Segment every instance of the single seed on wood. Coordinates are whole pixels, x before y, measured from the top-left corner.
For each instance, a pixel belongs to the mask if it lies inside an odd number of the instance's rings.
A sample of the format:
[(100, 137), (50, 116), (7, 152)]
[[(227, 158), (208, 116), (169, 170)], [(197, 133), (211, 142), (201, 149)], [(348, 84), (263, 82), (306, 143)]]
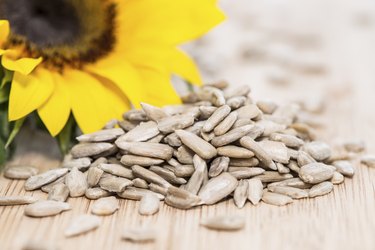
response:
[(141, 104), (143, 110), (148, 118), (153, 121), (157, 122), (168, 116), (161, 108), (153, 106), (149, 104), (141, 102), (140, 104)]
[(361, 140), (354, 140), (352, 141), (348, 141), (343, 144), (344, 147), (346, 151), (351, 152), (358, 153), (363, 152), (366, 148), (365, 142)]
[(266, 141), (261, 141), (257, 144), (264, 150), (265, 150), (272, 159), (273, 161), (282, 163), (286, 164), (290, 162), (289, 161), (290, 157), (289, 157), (287, 148), (282, 142), (270, 141), (264, 140)]
[(245, 179), (262, 174), (266, 171), (262, 168), (254, 167), (229, 167), (228, 170), (231, 175), (237, 179)]
[(290, 179), (293, 178), (293, 175), (289, 174), (280, 174), (279, 172), (271, 171), (265, 171), (264, 173), (256, 176), (253, 178), (256, 178), (260, 180), (264, 183), (275, 182), (281, 181), (286, 179)]
[(35, 217), (43, 217), (56, 215), (64, 211), (72, 209), (68, 203), (56, 201), (49, 200), (45, 200), (43, 201), (38, 201), (34, 203), (27, 205), (24, 212), (26, 216)]
[(235, 205), (239, 208), (243, 208), (247, 199), (248, 195), (248, 189), (249, 183), (248, 185), (248, 180), (242, 179), (244, 180), (240, 180), (234, 192), (234, 197), (233, 195)]
[(259, 160), (257, 158), (253, 157), (254, 158), (244, 158), (246, 159), (240, 158), (231, 158), (230, 160), (230, 164), (231, 166), (240, 167), (251, 167), (258, 166), (259, 164)]
[(337, 172), (338, 172), (344, 175), (344, 176), (351, 177), (353, 176), (355, 171), (353, 165), (348, 161), (335, 161), (334, 163), (333, 161), (333, 166), (336, 168)]
[(312, 198), (314, 197), (321, 196), (325, 195), (329, 193), (333, 190), (333, 184), (330, 182), (329, 181), (325, 181), (313, 186), (310, 190), (309, 193), (309, 197)]
[(105, 152), (110, 151), (116, 148), (113, 144), (109, 143), (105, 143), (104, 142), (100, 143), (84, 143), (75, 145), (71, 150), (71, 153), (74, 158), (80, 158), (84, 157), (95, 156), (101, 154)]
[(119, 148), (128, 152), (131, 154), (136, 155), (147, 157), (157, 158), (165, 160), (169, 160), (172, 157), (173, 153), (173, 148), (167, 145), (159, 143), (141, 142), (133, 142), (120, 141), (116, 142), (116, 144)]
[(124, 131), (120, 128), (111, 128), (113, 129), (108, 129), (100, 130), (96, 132), (88, 134), (84, 134), (80, 136), (76, 137), (76, 139), (80, 142), (103, 142), (112, 141), (124, 134)]
[(132, 181), (129, 180), (125, 178), (112, 176), (108, 176), (108, 177), (101, 178), (99, 182), (99, 185), (101, 188), (110, 192), (123, 192), (128, 186), (132, 185)]
[(156, 194), (148, 193), (150, 194), (146, 194), (141, 198), (139, 206), (139, 214), (144, 215), (152, 215), (158, 212), (159, 211), (159, 207), (160, 201)]
[(147, 189), (148, 187), (148, 183), (144, 180), (140, 178), (136, 178), (131, 181), (133, 181), (133, 185), (134, 187)]
[(123, 231), (122, 236), (121, 234), (122, 239), (133, 242), (138, 242), (142, 243), (147, 242), (152, 242), (156, 240), (156, 232), (154, 229), (146, 228), (130, 228), (132, 229), (127, 229)]
[(103, 174), (104, 171), (98, 167), (90, 167), (88, 171), (87, 172), (87, 181), (88, 187), (92, 187), (96, 186), (99, 182), (100, 179)]
[(130, 167), (134, 165), (147, 166), (158, 165), (164, 162), (164, 160), (160, 159), (153, 158), (149, 157), (138, 156), (134, 155), (123, 155), (121, 158), (121, 163), (125, 165)]
[(189, 132), (182, 130), (176, 130), (175, 132), (180, 138), (184, 145), (188, 147), (197, 154), (204, 159), (210, 159), (216, 156), (217, 152), (216, 148), (212, 146), (212, 145), (196, 135), (190, 132)]
[(134, 174), (133, 176), (132, 170), (119, 164), (107, 164), (103, 163), (105, 164), (101, 164), (97, 167), (99, 168), (105, 172), (110, 174), (129, 179), (134, 179)]
[(366, 156), (362, 156), (360, 161), (362, 161), (360, 162), (368, 167), (375, 168), (375, 155), (364, 155)]
[(109, 197), (99, 198), (99, 199), (95, 201), (90, 212), (96, 215), (103, 216), (110, 215), (116, 212), (119, 208), (119, 203), (115, 196), (111, 196)]
[(88, 187), (86, 176), (75, 167), (68, 173), (65, 179), (65, 183), (69, 190), (71, 198), (72, 197), (79, 197), (84, 195), (86, 190)]
[(263, 186), (262, 182), (258, 179), (253, 178), (248, 180), (248, 197), (247, 197), (249, 200), (253, 205), (257, 205), (261, 199), (263, 194)]
[(318, 141), (312, 141), (314, 142), (307, 143), (303, 146), (304, 150), (316, 160), (318, 161), (322, 161), (328, 159), (331, 155), (331, 150), (329, 146), (326, 143)]
[(299, 166), (301, 167), (308, 164), (313, 163), (315, 163), (316, 162), (314, 158), (309, 155), (309, 154), (304, 151), (300, 150), (301, 151), (298, 151), (297, 161)]
[(158, 200), (163, 200), (165, 196), (152, 190), (145, 189), (133, 187), (127, 187), (123, 192), (117, 193), (118, 196), (125, 199), (136, 200), (138, 201), (142, 199), (141, 198), (147, 194), (154, 194), (160, 199)]
[(304, 182), (312, 184), (315, 184), (331, 179), (333, 175), (334, 171), (334, 167), (326, 165), (322, 163), (311, 163), (301, 167), (299, 174), (299, 176)]
[(245, 221), (244, 217), (236, 215), (221, 215), (223, 216), (218, 216), (212, 217), (202, 221), (201, 224), (209, 229), (227, 231), (234, 231), (238, 230), (243, 229), (245, 225)]
[(94, 230), (100, 226), (101, 221), (99, 217), (92, 215), (82, 214), (84, 215), (78, 215), (80, 216), (74, 218), (67, 228), (65, 229), (64, 233), (66, 237), (71, 237), (86, 233), (91, 231)]
[(203, 132), (210, 132), (222, 121), (227, 117), (231, 110), (229, 106), (228, 105), (224, 105), (215, 110), (215, 111), (208, 119), (205, 123), (202, 129)]
[(228, 145), (226, 146), (225, 146), (217, 148), (217, 151), (218, 155), (226, 156), (232, 158), (252, 158), (254, 155), (255, 154), (251, 151), (245, 148), (232, 145)]
[(293, 199), (288, 196), (276, 193), (268, 192), (264, 192), (262, 197), (262, 201), (268, 204), (272, 205), (281, 206), (286, 205), (293, 202)]
[(302, 189), (286, 186), (270, 186), (272, 187), (267, 187), (270, 192), (286, 195), (294, 199), (298, 199), (305, 198), (309, 197), (309, 196), (308, 192)]
[(17, 166), (13, 166), (7, 167), (4, 171), (4, 177), (11, 179), (27, 179), (34, 175), (38, 174), (38, 169), (34, 167), (30, 166), (16, 165)]
[(211, 163), (208, 174), (211, 178), (217, 176), (223, 172), (225, 172), (228, 170), (230, 159), (227, 157), (216, 157)]
[(203, 203), (209, 205), (214, 204), (226, 197), (231, 193), (234, 191), (238, 184), (238, 180), (228, 173), (223, 173), (218, 176), (210, 179), (206, 185), (202, 187), (198, 195), (201, 199)]
[(343, 174), (340, 173), (335, 171), (333, 175), (333, 176), (330, 181), (333, 183), (331, 184), (335, 184), (335, 185), (343, 183), (345, 179)]
[(162, 167), (156, 166), (151, 166), (149, 170), (157, 174), (170, 183), (173, 184), (180, 185), (185, 184), (188, 182), (183, 178), (177, 177), (173, 172)]
[(132, 166), (132, 169), (134, 176), (141, 178), (145, 180), (150, 183), (154, 183), (160, 185), (164, 187), (169, 187), (171, 184), (167, 181), (157, 174), (149, 170), (137, 165), (133, 165), (135, 166)]
[(177, 188), (173, 186), (169, 186), (167, 191), (167, 195), (165, 199), (165, 203), (170, 206), (181, 209), (188, 209), (198, 205), (202, 204), (201, 199), (196, 195), (191, 193), (191, 192), (184, 190), (180, 188)]
[(39, 200), (35, 197), (29, 196), (2, 196), (4, 197), (0, 197), (0, 206), (6, 206), (21, 205), (30, 204), (38, 201)]
[(217, 137), (218, 136), (225, 134), (233, 125), (237, 119), (238, 116), (236, 112), (231, 112), (228, 116), (221, 121), (214, 129), (214, 133)]
[(88, 188), (85, 193), (85, 197), (89, 199), (94, 200), (104, 197), (107, 197), (111, 195), (111, 193), (109, 191), (102, 189), (98, 187), (93, 187), (95, 188)]
[(276, 165), (273, 161), (271, 156), (255, 141), (251, 138), (247, 136), (240, 138), (240, 142), (242, 146), (252, 151), (261, 162), (267, 167), (274, 170), (277, 170), (277, 166)]
[(67, 186), (63, 183), (59, 183), (55, 185), (54, 185), (51, 190), (48, 194), (48, 200), (52, 200), (56, 201), (65, 202), (67, 199), (69, 195), (69, 190)]
[(76, 167), (80, 170), (85, 170), (90, 167), (91, 163), (91, 159), (88, 157), (82, 157), (84, 158), (73, 159), (68, 161), (64, 161), (62, 164), (62, 167), (64, 168), (73, 169), (71, 168)]
[(156, 136), (160, 133), (158, 129), (157, 123), (153, 121), (147, 121), (149, 122), (144, 122), (135, 127), (127, 133), (123, 135), (116, 140), (116, 143), (125, 141), (130, 142), (135, 142), (146, 141)]
[(295, 148), (297, 148), (303, 145), (304, 143), (304, 141), (297, 137), (293, 135), (284, 134), (278, 133), (274, 133), (269, 136), (270, 140), (275, 141), (281, 142), (285, 144), (285, 146)]
[(241, 127), (235, 128), (229, 131), (225, 134), (214, 138), (212, 139), (211, 144), (216, 147), (220, 147), (231, 143), (243, 137), (249, 133), (254, 129), (254, 125), (246, 125)]
[(286, 186), (293, 187), (301, 189), (307, 189), (312, 187), (312, 184), (310, 184), (303, 182), (300, 178), (296, 177), (298, 178), (293, 178), (284, 180), (282, 181), (270, 183), (266, 186), (268, 187), (281, 186)]
[(164, 134), (168, 134), (173, 132), (176, 130), (178, 130), (186, 128), (190, 126), (194, 123), (194, 118), (195, 117), (190, 114), (184, 114), (180, 115), (176, 115), (167, 117), (163, 119), (158, 122), (158, 130)]
[(24, 187), (26, 191), (31, 191), (39, 188), (56, 180), (60, 177), (65, 175), (69, 170), (65, 168), (61, 168), (57, 169), (53, 169), (38, 175), (31, 176), (25, 183)]

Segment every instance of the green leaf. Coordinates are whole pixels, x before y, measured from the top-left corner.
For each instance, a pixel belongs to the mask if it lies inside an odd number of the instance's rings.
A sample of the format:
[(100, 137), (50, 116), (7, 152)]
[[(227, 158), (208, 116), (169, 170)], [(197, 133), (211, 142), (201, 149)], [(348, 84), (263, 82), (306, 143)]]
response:
[(9, 99), (10, 89), (10, 85), (6, 85), (5, 87), (1, 88), (0, 89), (0, 104), (2, 104), (8, 101)]
[(65, 155), (68, 153), (72, 146), (75, 140), (75, 131), (77, 127), (76, 123), (72, 115), (71, 115), (68, 120), (65, 126), (62, 131), (58, 134), (56, 138), (58, 142), (59, 147), (62, 154)]
[(14, 122), (14, 125), (12, 130), (5, 145), (5, 149), (7, 149), (14, 139), (20, 130), (24, 122), (25, 118), (22, 118)]
[(1, 81), (0, 88), (0, 89), (4, 88), (4, 85), (5, 87), (7, 83), (11, 82), (13, 78), (13, 73), (15, 72), (4, 69), (3, 71), (4, 73)]
[(7, 150), (5, 148), (4, 142), (0, 137), (0, 167), (4, 165), (7, 159), (8, 153), (7, 155)]

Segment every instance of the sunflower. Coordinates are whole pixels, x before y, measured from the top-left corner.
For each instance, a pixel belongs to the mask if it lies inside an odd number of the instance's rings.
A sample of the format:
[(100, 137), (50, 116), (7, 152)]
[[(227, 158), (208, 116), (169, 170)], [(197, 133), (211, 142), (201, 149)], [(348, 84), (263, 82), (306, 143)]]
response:
[(181, 102), (171, 83), (171, 74), (176, 74), (192, 84), (201, 84), (200, 76), (192, 60), (177, 47), (180, 44), (196, 38), (205, 33), (224, 18), (222, 13), (216, 6), (216, 0), (52, 0), (48, 1), (38, 0), (0, 0), (0, 48), (1, 63), (4, 68), (14, 72), (10, 91), (8, 112), (10, 121), (21, 119), (36, 110), (39, 116), (51, 134), (55, 136), (62, 130), (72, 113), (82, 132), (88, 133), (100, 129), (110, 119), (119, 119), (124, 111), (133, 107), (139, 107), (141, 100), (157, 106)]

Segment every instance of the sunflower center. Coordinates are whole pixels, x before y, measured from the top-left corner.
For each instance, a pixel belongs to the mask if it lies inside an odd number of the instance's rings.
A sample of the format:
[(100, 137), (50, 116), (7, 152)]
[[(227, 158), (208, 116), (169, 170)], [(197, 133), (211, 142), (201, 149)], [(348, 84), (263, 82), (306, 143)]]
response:
[(115, 41), (114, 30), (115, 14), (115, 5), (109, 0), (0, 0), (0, 18), (9, 20), (11, 28), (11, 35), (7, 45), (8, 48), (16, 47), (22, 50), (22, 56), (32, 56), (32, 57), (43, 56), (45, 65), (60, 68), (69, 67), (80, 68), (86, 63), (94, 62), (109, 53), (113, 48)]

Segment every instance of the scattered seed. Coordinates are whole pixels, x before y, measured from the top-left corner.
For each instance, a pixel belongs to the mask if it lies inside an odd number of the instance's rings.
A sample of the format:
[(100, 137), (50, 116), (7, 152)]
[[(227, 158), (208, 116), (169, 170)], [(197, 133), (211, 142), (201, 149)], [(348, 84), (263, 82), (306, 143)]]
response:
[(14, 166), (7, 167), (4, 171), (4, 177), (11, 179), (27, 179), (34, 175), (38, 174), (38, 169), (34, 167), (30, 166), (18, 165)]
[(160, 201), (164, 199), (164, 195), (155, 192), (147, 189), (138, 188), (134, 187), (127, 187), (123, 192), (117, 193), (118, 196), (125, 199), (135, 200), (139, 200), (138, 201), (142, 199), (142, 197), (148, 194), (156, 194)]
[(311, 163), (315, 163), (316, 162), (314, 158), (309, 155), (309, 154), (305, 152), (300, 150), (301, 151), (298, 151), (297, 161), (299, 166), (303, 166)]
[(355, 140), (351, 141), (348, 141), (343, 144), (344, 148), (349, 152), (359, 153), (365, 151), (366, 147), (365, 142), (361, 140)]
[(219, 136), (224, 134), (230, 130), (230, 129), (233, 125), (237, 119), (238, 115), (236, 112), (232, 112), (224, 118), (214, 129), (214, 135)]
[(56, 201), (49, 200), (45, 200), (43, 201), (38, 201), (33, 203), (26, 206), (25, 211), (24, 210), (25, 215), (32, 217), (43, 217), (56, 215), (64, 211), (72, 209), (68, 203)]
[(264, 192), (261, 200), (268, 204), (273, 205), (279, 206), (283, 206), (293, 202), (293, 199), (288, 196), (276, 193), (268, 192)]
[(314, 197), (321, 196), (325, 195), (329, 193), (333, 190), (333, 184), (330, 182), (329, 181), (325, 181), (313, 186), (310, 190), (309, 193), (309, 197), (312, 198)]
[(202, 204), (201, 199), (196, 195), (191, 193), (191, 192), (178, 188), (171, 186), (168, 189), (166, 198), (165, 199), (165, 203), (173, 207), (181, 209), (189, 209), (195, 206)]
[(85, 215), (80, 215), (74, 218), (64, 232), (65, 236), (67, 237), (71, 237), (83, 234), (94, 230), (100, 226), (101, 222), (100, 218), (96, 216), (84, 214)]
[(334, 167), (329, 166), (322, 163), (311, 163), (301, 167), (299, 174), (299, 176), (303, 181), (307, 183), (316, 184), (332, 178), (334, 171)]
[(88, 187), (92, 187), (96, 186), (99, 182), (100, 179), (104, 172), (103, 170), (97, 167), (90, 167), (90, 168), (87, 172), (87, 181)]
[(144, 215), (152, 215), (158, 212), (159, 211), (159, 207), (160, 201), (157, 195), (152, 193), (148, 193), (150, 194), (146, 194), (141, 198), (139, 206), (139, 214)]
[(94, 200), (104, 197), (107, 197), (111, 195), (111, 193), (109, 191), (102, 189), (98, 187), (93, 187), (95, 188), (88, 188), (85, 193), (85, 197), (89, 199)]
[(335, 161), (334, 163), (333, 161), (333, 166), (336, 168), (337, 172), (338, 172), (344, 175), (344, 176), (351, 177), (354, 175), (354, 168), (352, 164), (348, 161)]
[(266, 171), (262, 168), (252, 167), (229, 167), (228, 172), (234, 177), (238, 179), (246, 179), (251, 177), (260, 175), (264, 173)]
[(122, 141), (133, 142), (137, 142), (146, 141), (156, 136), (160, 133), (158, 129), (157, 123), (153, 122), (154, 121), (150, 121), (148, 122), (144, 122), (130, 130), (129, 132), (122, 136), (117, 139), (115, 143), (124, 142)]
[(333, 182), (331, 183), (337, 185), (343, 183), (345, 179), (343, 174), (340, 173), (335, 171), (333, 175), (333, 176), (330, 181)]
[(101, 178), (99, 182), (99, 185), (101, 188), (110, 192), (117, 192), (115, 193), (123, 192), (128, 186), (132, 185), (132, 181), (129, 180), (125, 178), (112, 176), (108, 176), (108, 177)]
[(361, 163), (367, 166), (368, 167), (375, 168), (375, 156), (373, 155), (364, 155), (366, 156), (362, 156), (361, 159)]
[(70, 195), (72, 197), (79, 197), (84, 195), (88, 186), (86, 178), (88, 178), (86, 176), (75, 167), (68, 173), (65, 179), (65, 183), (68, 189), (69, 189)]
[(146, 228), (130, 228), (132, 229), (127, 229), (123, 231), (122, 235), (122, 239), (137, 243), (138, 242), (142, 243), (147, 242), (151, 242), (156, 240), (156, 232), (154, 229)]
[(38, 201), (39, 200), (35, 197), (29, 196), (2, 196), (4, 197), (0, 197), (0, 206), (6, 206), (21, 205), (30, 204)]
[(309, 197), (309, 193), (306, 191), (302, 189), (286, 186), (270, 186), (272, 187), (268, 187), (268, 190), (274, 193), (276, 193), (286, 195), (294, 199), (298, 199), (305, 198)]
[(212, 217), (202, 221), (201, 224), (209, 229), (227, 231), (234, 231), (242, 229), (245, 227), (245, 221), (244, 217), (236, 215), (221, 215), (223, 216), (218, 216)]
[(26, 191), (31, 191), (39, 188), (56, 180), (60, 177), (63, 176), (68, 173), (69, 170), (65, 168), (58, 168), (60, 169), (56, 169), (50, 170), (41, 174), (32, 176), (26, 181), (24, 187)]
[(284, 134), (278, 133), (274, 133), (270, 135), (270, 140), (275, 141), (281, 142), (285, 144), (285, 146), (295, 148), (301, 147), (304, 143), (304, 141), (297, 137), (293, 135)]
[(165, 167), (153, 166), (151, 168), (150, 166), (150, 171), (151, 171), (157, 174), (167, 181), (172, 184), (179, 185), (185, 184), (188, 182), (183, 178), (177, 177), (172, 171), (168, 170)]
[(230, 160), (230, 164), (231, 166), (242, 167), (251, 167), (258, 166), (259, 164), (259, 160), (257, 158), (253, 157), (254, 158), (247, 158), (243, 159), (241, 158), (235, 159), (237, 158), (231, 158)]
[(71, 169), (75, 167), (83, 171), (89, 168), (91, 164), (91, 159), (87, 157), (82, 157), (84, 158), (73, 159), (68, 161), (64, 161), (62, 164), (62, 167), (66, 168)]
[(116, 212), (119, 208), (119, 203), (117, 199), (113, 196), (111, 196), (109, 197), (99, 198), (99, 199), (95, 201), (91, 209), (91, 213), (95, 214), (96, 215), (103, 216), (110, 215)]
[(54, 185), (51, 190), (48, 194), (48, 200), (52, 200), (56, 201), (65, 202), (67, 199), (69, 195), (69, 190), (67, 186), (63, 183), (59, 183), (55, 185)]
[(304, 150), (316, 160), (318, 161), (322, 161), (328, 159), (331, 155), (331, 150), (329, 146), (326, 143), (318, 141), (314, 141), (304, 145)]

